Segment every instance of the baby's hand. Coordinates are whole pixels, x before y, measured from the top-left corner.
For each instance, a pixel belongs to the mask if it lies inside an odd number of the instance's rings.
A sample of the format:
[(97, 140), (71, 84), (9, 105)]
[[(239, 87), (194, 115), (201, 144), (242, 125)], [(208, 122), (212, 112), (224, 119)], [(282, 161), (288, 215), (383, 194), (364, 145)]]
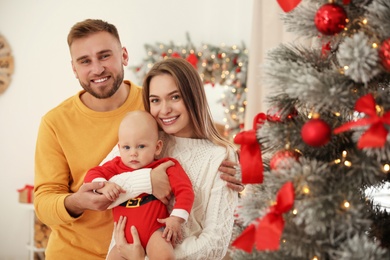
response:
[(158, 222), (166, 225), (165, 229), (164, 229), (162, 237), (167, 239), (165, 240), (167, 241), (171, 241), (172, 245), (175, 246), (175, 244), (183, 239), (181, 225), (186, 221), (182, 218), (174, 216), (170, 216), (170, 217), (163, 219), (157, 219)]
[(114, 201), (118, 198), (120, 193), (124, 191), (123, 190), (120, 185), (117, 184), (112, 182), (105, 182), (105, 186), (97, 190), (97, 192), (101, 193), (107, 197), (110, 201)]

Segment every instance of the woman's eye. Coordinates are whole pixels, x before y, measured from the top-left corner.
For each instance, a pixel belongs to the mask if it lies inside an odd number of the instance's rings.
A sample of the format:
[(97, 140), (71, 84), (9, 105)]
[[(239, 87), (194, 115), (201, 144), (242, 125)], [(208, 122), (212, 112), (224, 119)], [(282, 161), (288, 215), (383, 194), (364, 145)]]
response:
[(180, 99), (180, 96), (179, 95), (175, 95), (171, 97), (173, 98), (171, 99), (175, 100)]
[(158, 99), (150, 99), (150, 103), (157, 103), (158, 101)]

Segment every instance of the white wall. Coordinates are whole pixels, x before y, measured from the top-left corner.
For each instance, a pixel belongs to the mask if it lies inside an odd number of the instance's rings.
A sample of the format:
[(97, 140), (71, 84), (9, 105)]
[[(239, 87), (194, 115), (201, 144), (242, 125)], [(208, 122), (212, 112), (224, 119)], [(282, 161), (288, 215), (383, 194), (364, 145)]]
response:
[[(73, 24), (87, 18), (100, 18), (116, 24), (121, 35), (123, 45), (127, 47), (130, 55), (130, 65), (138, 64), (145, 55), (143, 43), (167, 42), (186, 43), (185, 33), (188, 31), (194, 44), (209, 43), (217, 45), (223, 43), (228, 45), (239, 44), (243, 41), (248, 46), (250, 38), (252, 15), (252, 0), (114, 0), (110, 1), (96, 0), (69, 0), (65, 1), (35, 0), (0, 0), (0, 32), (11, 46), (15, 62), (15, 69), (10, 87), (0, 97), (0, 163), (1, 169), (0, 194), (0, 259), (27, 259), (28, 253), (25, 246), (28, 241), (28, 211), (18, 204), (18, 194), (16, 190), (27, 184), (33, 184), (35, 139), (41, 116), (64, 99), (76, 93), (80, 88), (71, 70), (68, 49), (66, 42), (67, 33)], [(131, 72), (127, 69), (125, 77), (129, 79)]]

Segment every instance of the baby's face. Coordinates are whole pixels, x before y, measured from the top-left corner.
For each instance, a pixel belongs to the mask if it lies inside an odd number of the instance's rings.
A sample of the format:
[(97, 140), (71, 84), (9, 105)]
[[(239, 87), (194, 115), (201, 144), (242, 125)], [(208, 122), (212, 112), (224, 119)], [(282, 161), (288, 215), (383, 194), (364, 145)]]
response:
[(159, 142), (162, 141), (157, 140), (147, 131), (129, 131), (119, 136), (119, 140), (118, 144), (121, 157), (123, 163), (127, 166), (133, 169), (139, 169), (144, 167), (154, 161), (156, 155), (158, 155), (160, 148)]

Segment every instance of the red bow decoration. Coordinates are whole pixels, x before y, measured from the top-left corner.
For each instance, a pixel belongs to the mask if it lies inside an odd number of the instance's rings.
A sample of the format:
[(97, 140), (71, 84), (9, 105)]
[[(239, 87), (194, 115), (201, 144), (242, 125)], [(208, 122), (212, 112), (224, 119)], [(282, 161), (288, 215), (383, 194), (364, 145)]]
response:
[(19, 193), (25, 191), (27, 192), (27, 203), (32, 203), (33, 201), (33, 192), (34, 186), (30, 185), (26, 185), (22, 188), (17, 190)]
[(359, 140), (357, 145), (359, 149), (371, 147), (383, 147), (386, 142), (386, 139), (388, 132), (384, 125), (385, 124), (390, 125), (390, 111), (386, 112), (383, 116), (378, 115), (376, 109), (376, 105), (375, 100), (372, 94), (367, 94), (357, 100), (355, 106), (355, 110), (359, 112), (365, 113), (368, 117), (363, 118), (356, 121), (352, 121), (345, 124), (333, 130), (335, 134), (337, 134), (349, 130), (354, 127), (370, 125), (367, 131), (363, 133)]
[(278, 3), (283, 10), (284, 12), (288, 12), (294, 9), (301, 1), (302, 0), (277, 0)]
[(256, 131), (259, 125), (263, 125), (267, 117), (265, 113), (260, 113), (254, 117), (253, 130), (244, 131), (237, 134), (234, 139), (234, 142), (241, 145), (241, 150), (239, 158), (242, 174), (242, 183), (245, 184), (263, 183), (263, 165), (260, 146), (257, 140), (256, 135)]
[(278, 250), (280, 245), (280, 240), (284, 227), (284, 220), (282, 214), (290, 211), (294, 203), (294, 188), (292, 182), (286, 182), (278, 192), (276, 204), (270, 207), (269, 211), (262, 219), (258, 218), (244, 230), (242, 234), (233, 241), (232, 246), (243, 250), (250, 253), (255, 245), (257, 250)]

